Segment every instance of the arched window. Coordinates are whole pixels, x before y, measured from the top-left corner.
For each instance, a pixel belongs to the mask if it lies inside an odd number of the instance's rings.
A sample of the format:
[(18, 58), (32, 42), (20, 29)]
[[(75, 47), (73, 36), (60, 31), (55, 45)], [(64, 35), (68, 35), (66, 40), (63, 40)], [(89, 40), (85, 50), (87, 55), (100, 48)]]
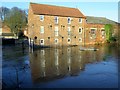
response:
[(40, 15), (40, 21), (44, 21), (44, 15)]
[(55, 24), (58, 24), (58, 16), (55, 16)]
[(69, 37), (67, 41), (69, 44), (71, 41), (71, 39)]
[(80, 35), (81, 33), (82, 35), (82, 28), (80, 26), (78, 31)]
[(37, 37), (35, 35), (34, 40), (36, 44), (37, 42)]
[(82, 23), (82, 18), (79, 18), (79, 23)]
[(72, 18), (68, 17), (68, 24), (71, 24), (71, 19)]

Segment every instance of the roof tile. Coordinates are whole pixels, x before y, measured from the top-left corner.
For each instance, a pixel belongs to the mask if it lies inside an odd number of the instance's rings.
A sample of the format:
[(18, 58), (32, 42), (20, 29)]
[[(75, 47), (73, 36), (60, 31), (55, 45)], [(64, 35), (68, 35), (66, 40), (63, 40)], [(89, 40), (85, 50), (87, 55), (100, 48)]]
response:
[(42, 4), (30, 3), (31, 6), (34, 14), (43, 15), (50, 15), (59, 16), (70, 17), (74, 17), (81, 18), (79, 17), (84, 18), (86, 17), (81, 13), (79, 9), (73, 8), (64, 7), (58, 6), (46, 5)]

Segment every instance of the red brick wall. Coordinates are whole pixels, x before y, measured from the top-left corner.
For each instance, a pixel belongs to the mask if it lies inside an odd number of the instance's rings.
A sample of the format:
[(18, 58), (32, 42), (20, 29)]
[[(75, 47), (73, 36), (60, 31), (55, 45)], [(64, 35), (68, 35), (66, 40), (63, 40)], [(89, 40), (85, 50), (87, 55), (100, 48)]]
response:
[[(105, 42), (105, 38), (106, 37), (102, 38), (102, 34), (101, 30), (104, 29), (104, 25), (102, 24), (87, 24), (86, 22), (85, 29), (85, 43), (88, 44), (93, 44), (104, 43)], [(92, 28), (97, 30), (95, 30), (96, 36), (97, 37), (93, 39), (91, 36), (91, 30)]]
[[(44, 39), (44, 45), (48, 46), (49, 45), (53, 46), (70, 45), (83, 45), (84, 43), (84, 26), (85, 20), (86, 19), (82, 18), (82, 23), (79, 23), (79, 18), (71, 17), (72, 18), (71, 23), (72, 24), (68, 24), (67, 22), (67, 18), (69, 17), (62, 17), (58, 16), (59, 20), (59, 23), (57, 24), (54, 23), (54, 20), (55, 16), (44, 15), (44, 21), (40, 21), (40, 15), (33, 14), (33, 12), (30, 6), (29, 10), (28, 21), (28, 37), (34, 40), (35, 37), (37, 37), (36, 43), (34, 44), (40, 45), (40, 39)], [(55, 36), (55, 28), (57, 25), (59, 32), (59, 36)], [(44, 26), (44, 34), (41, 34), (40, 31), (40, 26)], [(68, 27), (72, 28), (71, 29), (71, 35), (69, 36), (68, 33)], [(82, 27), (82, 32), (80, 35), (78, 31), (79, 27)], [(66, 42), (68, 41), (68, 38), (72, 39), (71, 40), (71, 42), (70, 43)], [(55, 39), (58, 39), (58, 44), (55, 44)], [(79, 38), (82, 38), (82, 42), (79, 42)], [(50, 39), (47, 38), (50, 37)], [(51, 25), (52, 27), (49, 26)], [(61, 38), (64, 37), (63, 39)], [(73, 27), (74, 25), (74, 29)]]

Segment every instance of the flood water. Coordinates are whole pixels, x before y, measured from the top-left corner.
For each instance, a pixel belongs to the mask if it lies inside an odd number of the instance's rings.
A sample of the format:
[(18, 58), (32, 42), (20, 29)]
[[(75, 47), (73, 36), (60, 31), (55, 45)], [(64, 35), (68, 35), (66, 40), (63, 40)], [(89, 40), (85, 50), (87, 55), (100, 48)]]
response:
[(118, 62), (119, 58), (118, 56), (119, 52), (118, 51), (118, 47), (114, 45), (96, 46), (94, 46), (100, 50), (97, 51), (80, 51), (80, 46), (72, 47), (51, 48), (47, 48), (34, 50), (27, 48), (29, 47), (23, 48), (22, 49), (21, 45), (17, 45), (11, 46), (13, 45), (9, 46), (3, 46), (2, 69), (2, 78), (3, 88), (54, 88), (118, 88)]

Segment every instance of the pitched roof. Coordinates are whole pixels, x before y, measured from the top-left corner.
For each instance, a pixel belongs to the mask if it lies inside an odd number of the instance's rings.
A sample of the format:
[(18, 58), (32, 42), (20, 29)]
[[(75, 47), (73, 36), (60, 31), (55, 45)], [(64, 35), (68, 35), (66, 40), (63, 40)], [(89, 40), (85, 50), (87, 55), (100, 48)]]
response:
[(60, 6), (55, 6), (42, 4), (30, 3), (31, 6), (34, 14), (43, 15), (48, 15), (59, 16), (72, 17), (79, 17), (77, 18), (81, 17), (85, 18), (85, 16), (81, 13), (79, 9), (73, 8), (64, 7)]
[(115, 24), (113, 25), (117, 24), (117, 22), (110, 20), (104, 17), (96, 17), (90, 16), (86, 16), (87, 22), (87, 23), (96, 24)]

